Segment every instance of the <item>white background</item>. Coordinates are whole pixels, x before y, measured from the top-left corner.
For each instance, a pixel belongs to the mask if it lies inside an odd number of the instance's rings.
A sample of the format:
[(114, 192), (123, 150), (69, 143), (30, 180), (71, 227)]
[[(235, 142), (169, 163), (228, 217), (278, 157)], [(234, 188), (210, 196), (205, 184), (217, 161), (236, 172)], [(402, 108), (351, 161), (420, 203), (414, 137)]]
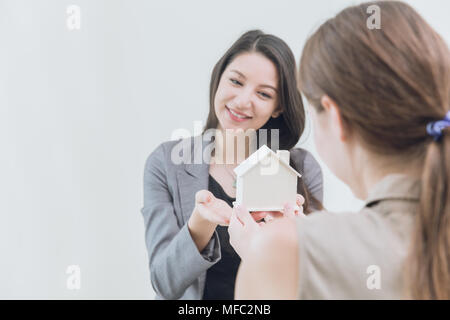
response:
[[(256, 27), (279, 36), (290, 45), (298, 61), (306, 37), (321, 23), (346, 6), (358, 2), (321, 0), (311, 1), (262, 0), (248, 1), (147, 1), (65, 0), (43, 1), (0, 0), (0, 298), (77, 299), (152, 299), (154, 295), (149, 279), (143, 221), (140, 211), (143, 197), (142, 183), (144, 163), (150, 152), (160, 143), (169, 140), (174, 129), (184, 128), (193, 131), (193, 121), (205, 120), (208, 112), (208, 94), (210, 76), (213, 66), (229, 46), (245, 31)], [(356, 210), (361, 206), (348, 189), (323, 166), (325, 177), (325, 206), (334, 211)], [(450, 42), (450, 2), (443, 0), (408, 1)], [(68, 31), (66, 8), (72, 3), (81, 7), (81, 30)], [(66, 269), (69, 265), (79, 265), (81, 269), (81, 290), (68, 290)], [(309, 126), (299, 144), (316, 155)]]

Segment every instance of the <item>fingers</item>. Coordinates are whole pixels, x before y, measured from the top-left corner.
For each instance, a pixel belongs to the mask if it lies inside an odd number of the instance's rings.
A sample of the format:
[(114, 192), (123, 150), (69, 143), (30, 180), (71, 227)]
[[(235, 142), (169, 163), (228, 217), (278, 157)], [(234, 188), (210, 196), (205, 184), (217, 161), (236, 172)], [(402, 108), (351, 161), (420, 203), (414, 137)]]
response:
[(252, 212), (251, 214), (254, 220), (257, 221), (264, 219), (269, 213), (270, 212), (264, 211), (260, 211), (258, 212)]
[(303, 206), (305, 202), (305, 198), (302, 195), (298, 194), (296, 196), (296, 203), (299, 207)]
[(264, 222), (256, 222), (264, 219), (265, 222), (268, 222), (277, 218), (284, 217), (293, 218), (297, 216), (303, 215), (303, 206), (305, 202), (305, 198), (301, 195), (297, 194), (296, 196), (295, 203), (286, 203), (283, 208), (284, 208), (283, 212), (274, 212), (262, 211), (254, 212), (251, 214), (247, 211), (245, 207), (239, 206), (233, 208), (230, 223), (231, 227), (232, 222), (241, 224), (239, 226), (251, 225), (255, 224), (259, 226), (264, 225)]
[(256, 222), (253, 218), (252, 216), (244, 206), (238, 205), (236, 208), (236, 214), (239, 219), (243, 224), (244, 225), (249, 225), (256, 224)]
[(229, 224), (229, 217), (223, 216), (219, 214), (215, 214), (215, 213), (211, 211), (211, 207), (206, 204), (202, 203), (196, 204), (196, 208), (201, 215), (207, 220), (223, 226), (225, 226)]
[(286, 203), (284, 206), (284, 210), (283, 212), (285, 217), (287, 217), (291, 218), (295, 217), (295, 209), (294, 205), (290, 203)]
[(244, 226), (242, 222), (239, 219), (237, 215), (236, 208), (233, 208), (232, 213), (230, 219), (228, 230), (230, 237), (230, 241), (235, 241), (238, 237), (237, 235), (241, 233)]
[(264, 220), (266, 223), (271, 221), (275, 219), (274, 215), (276, 214), (273, 213), (271, 213), (267, 215), (264, 219)]
[(230, 227), (232, 223), (237, 225), (242, 226), (243, 224), (243, 223), (239, 218), (237, 214), (237, 208), (235, 207), (232, 208), (232, 213), (230, 219)]
[(228, 232), (230, 237), (230, 244), (234, 247), (235, 244), (238, 240), (238, 236), (240, 233), (243, 226), (239, 220), (238, 220), (234, 209), (233, 209), (228, 228)]
[(272, 213), (268, 214), (267, 219), (264, 220), (267, 221), (268, 221), (283, 217), (284, 216), (283, 212), (277, 211), (275, 212), (270, 212)]
[(295, 212), (297, 216), (304, 216), (303, 210), (303, 206), (305, 202), (305, 198), (302, 195), (298, 194), (297, 193), (296, 199), (296, 203), (299, 208)]
[(213, 206), (213, 207), (218, 214), (224, 219), (225, 219), (226, 225), (228, 225), (230, 221), (233, 209), (224, 201), (220, 199), (215, 199), (215, 206)]
[(242, 225), (242, 223), (238, 218), (236, 214), (235, 208), (233, 208), (232, 213), (230, 219), (230, 226), (235, 225)]
[(198, 203), (209, 203), (213, 198), (214, 200), (214, 196), (210, 191), (206, 190), (201, 190), (197, 192), (195, 196), (195, 201)]

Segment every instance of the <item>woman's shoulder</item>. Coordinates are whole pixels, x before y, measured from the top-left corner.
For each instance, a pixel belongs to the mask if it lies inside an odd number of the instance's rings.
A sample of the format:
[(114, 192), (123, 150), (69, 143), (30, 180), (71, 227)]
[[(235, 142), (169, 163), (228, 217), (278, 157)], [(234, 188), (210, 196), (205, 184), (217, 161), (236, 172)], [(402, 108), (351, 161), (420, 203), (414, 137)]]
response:
[(299, 169), (308, 169), (306, 170), (316, 169), (321, 170), (318, 162), (312, 154), (312, 153), (305, 149), (301, 148), (294, 148), (290, 150), (290, 152), (292, 160), (296, 165)]
[[(395, 225), (387, 216), (373, 210), (370, 208), (364, 207), (358, 211), (350, 211), (336, 212), (323, 210), (314, 212), (297, 220), (297, 227), (298, 233), (302, 241), (308, 242), (310, 246), (319, 247), (324, 250), (327, 248), (332, 248), (341, 250), (347, 247), (349, 243), (377, 243), (380, 237), (384, 239), (393, 239), (392, 234), (396, 233), (396, 228), (391, 226)], [(355, 248), (359, 245), (354, 245)]]
[(152, 151), (148, 157), (148, 161), (159, 159), (160, 160), (166, 160), (171, 157), (172, 153), (178, 151), (177, 155), (183, 156), (183, 152), (188, 148), (189, 150), (195, 143), (195, 137), (188, 137), (186, 138), (181, 138), (174, 140), (169, 140), (161, 143)]
[(165, 141), (167, 142), (160, 143), (157, 147), (153, 149), (147, 157), (146, 163), (146, 167), (156, 162), (160, 162), (164, 161), (167, 150), (172, 148), (172, 144), (176, 143), (174, 142), (176, 141)]
[(166, 154), (171, 152), (173, 148), (180, 144), (189, 144), (193, 141), (194, 137), (188, 137), (186, 138), (180, 138), (178, 139), (165, 141), (161, 143), (156, 147), (152, 153), (159, 153)]
[(302, 148), (293, 148), (290, 152), (292, 161), (295, 165), (296, 169), (302, 176), (304, 182), (308, 189), (315, 198), (321, 202), (323, 201), (323, 177), (322, 170), (318, 162), (310, 152)]
[(174, 140), (166, 141), (161, 143), (155, 148), (150, 153), (147, 157), (145, 163), (145, 172), (157, 173), (160, 175), (164, 175), (164, 172), (168, 171), (167, 167), (170, 163), (171, 151), (183, 139)]

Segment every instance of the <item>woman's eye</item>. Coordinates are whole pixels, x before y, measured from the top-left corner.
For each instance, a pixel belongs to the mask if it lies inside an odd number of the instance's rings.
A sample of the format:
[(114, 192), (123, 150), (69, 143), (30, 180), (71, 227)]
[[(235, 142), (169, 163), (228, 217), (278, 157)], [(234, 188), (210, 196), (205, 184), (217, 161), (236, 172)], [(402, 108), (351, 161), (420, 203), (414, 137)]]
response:
[(265, 98), (269, 98), (270, 100), (271, 96), (263, 92), (260, 92), (260, 95)]
[(230, 79), (230, 80), (233, 84), (241, 86), (243, 84), (238, 81), (234, 79)]

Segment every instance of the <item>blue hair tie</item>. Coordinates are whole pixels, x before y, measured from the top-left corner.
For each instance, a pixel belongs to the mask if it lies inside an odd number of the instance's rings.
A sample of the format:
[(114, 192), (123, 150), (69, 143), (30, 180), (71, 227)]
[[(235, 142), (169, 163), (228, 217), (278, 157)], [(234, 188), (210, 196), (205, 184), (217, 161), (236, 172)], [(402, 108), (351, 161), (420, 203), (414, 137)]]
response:
[(427, 126), (427, 133), (434, 138), (435, 141), (438, 141), (442, 136), (442, 132), (445, 128), (450, 127), (450, 112), (449, 110), (443, 120), (438, 121), (434, 122), (430, 122)]

